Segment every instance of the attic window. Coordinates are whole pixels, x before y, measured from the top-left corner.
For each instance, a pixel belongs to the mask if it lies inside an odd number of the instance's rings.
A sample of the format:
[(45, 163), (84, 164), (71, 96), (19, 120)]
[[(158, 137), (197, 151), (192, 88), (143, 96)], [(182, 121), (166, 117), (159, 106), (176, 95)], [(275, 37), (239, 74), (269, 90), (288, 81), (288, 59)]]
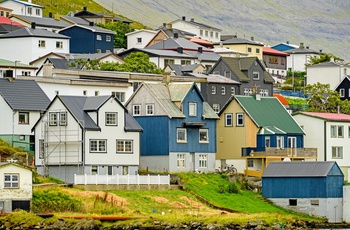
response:
[(137, 39), (137, 44), (141, 44), (142, 43), (142, 39), (143, 38), (139, 37), (135, 39)]
[(19, 188), (19, 174), (15, 173), (11, 174), (4, 174), (4, 188)]
[(259, 72), (255, 71), (253, 73), (253, 80), (259, 80)]

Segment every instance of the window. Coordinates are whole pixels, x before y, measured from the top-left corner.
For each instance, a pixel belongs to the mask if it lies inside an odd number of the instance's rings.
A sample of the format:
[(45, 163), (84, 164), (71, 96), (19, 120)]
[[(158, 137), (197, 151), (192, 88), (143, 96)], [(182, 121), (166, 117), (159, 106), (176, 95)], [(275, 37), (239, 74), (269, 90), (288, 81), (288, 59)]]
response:
[(117, 140), (117, 153), (132, 153), (133, 151), (133, 141), (131, 140)]
[(233, 114), (225, 114), (225, 126), (233, 126)]
[(177, 128), (177, 142), (181, 142), (183, 143), (187, 142), (187, 130), (184, 128)]
[(199, 168), (207, 168), (207, 155), (205, 154), (199, 154)]
[(83, 90), (83, 95), (87, 96), (85, 95), (87, 95), (87, 91), (85, 90)]
[(120, 102), (125, 102), (125, 92), (112, 92), (112, 96), (116, 97)]
[(95, 96), (98, 96), (99, 95), (99, 91), (95, 91)]
[(344, 126), (340, 125), (331, 125), (331, 138), (343, 138), (344, 136)]
[(45, 40), (39, 40), (38, 43), (38, 47), (43, 47), (44, 49), (45, 45)]
[(236, 126), (244, 126), (244, 114), (242, 113), (237, 113), (236, 116)]
[(184, 168), (185, 166), (185, 154), (177, 154), (177, 167), (180, 168)]
[(332, 146), (332, 159), (343, 159), (343, 147), (339, 146)]
[(248, 167), (252, 168), (253, 166), (254, 168), (254, 163), (253, 159), (248, 159)]
[(289, 206), (297, 206), (297, 199), (289, 199)]
[(108, 141), (104, 140), (90, 140), (90, 152), (93, 153), (105, 153), (107, 152), (106, 147), (106, 142)]
[(231, 71), (224, 71), (224, 77), (229, 78), (231, 78)]
[(210, 33), (210, 37), (212, 38), (214, 34), (212, 30)]
[(60, 112), (59, 115), (59, 125), (62, 126), (66, 126), (67, 124), (67, 112)]
[(282, 136), (277, 136), (276, 139), (276, 147), (282, 149), (284, 148), (284, 137)]
[(146, 115), (154, 115), (154, 104), (146, 104)]
[(40, 9), (36, 9), (36, 15), (39, 15), (40, 17)]
[(259, 72), (255, 71), (253, 73), (253, 80), (259, 80)]
[(102, 50), (100, 49), (96, 49), (96, 53), (102, 53)]
[(269, 63), (274, 64), (278, 64), (278, 58), (275, 56), (269, 56)]
[(56, 41), (56, 48), (58, 49), (62, 49), (63, 47), (63, 42), (61, 41)]
[(118, 113), (114, 112), (106, 112), (105, 115), (105, 120), (106, 126), (117, 126), (118, 124)]
[(260, 89), (259, 92), (261, 96), (266, 96), (264, 97), (269, 96), (268, 93), (268, 89)]
[(319, 200), (313, 199), (311, 201), (310, 199), (310, 204), (315, 206), (319, 206)]
[(281, 59), (281, 65), (285, 65), (285, 58), (283, 57), (281, 57), (280, 61)]
[(249, 48), (247, 49), (250, 54), (252, 52), (252, 48), (251, 47), (247, 47)]
[(168, 65), (169, 64), (174, 64), (174, 59), (164, 59), (164, 66)]
[(203, 30), (200, 30), (200, 36), (203, 36)]
[(216, 86), (212, 86), (212, 94), (215, 95), (216, 93)]
[(219, 37), (219, 33), (217, 31), (215, 34), (215, 38), (218, 38)]
[(98, 166), (94, 165), (92, 166), (91, 167), (91, 175), (97, 175), (98, 173)]
[(348, 138), (350, 138), (350, 126), (348, 126)]
[(219, 113), (220, 111), (220, 104), (213, 104), (213, 108), (214, 112)]
[(251, 95), (252, 93), (252, 89), (250, 88), (244, 88), (244, 95), (247, 96)]
[(141, 105), (133, 105), (133, 114), (134, 116), (138, 116), (141, 115)]
[(29, 124), (29, 112), (19, 112), (19, 124)]
[(106, 35), (106, 42), (111, 42), (111, 36), (110, 35)]
[(339, 90), (340, 96), (341, 97), (345, 97), (345, 89), (343, 88)]
[(270, 136), (265, 136), (265, 147), (270, 147)]
[(209, 142), (208, 135), (208, 129), (199, 129), (199, 143), (207, 143)]
[(182, 66), (187, 65), (191, 65), (191, 61), (189, 60), (181, 60), (181, 65), (184, 65)]
[(221, 94), (224, 95), (226, 94), (225, 90), (226, 92), (225, 87), (226, 86), (222, 86), (221, 89)]
[(31, 72), (29, 71), (22, 71), (21, 75), (22, 73), (22, 76), (31, 76)]
[(101, 41), (102, 39), (102, 35), (98, 35), (100, 34), (96, 35), (96, 40), (97, 40)]
[(32, 13), (32, 9), (33, 8), (29, 7), (27, 9), (28, 14), (31, 15)]
[(205, 37), (208, 37), (208, 31), (205, 31)]
[(19, 188), (19, 174), (4, 174), (4, 188)]
[(235, 95), (235, 88), (233, 87), (231, 87), (231, 95)]
[(260, 49), (258, 48), (256, 48), (256, 53), (260, 53)]
[(57, 126), (58, 114), (54, 112), (55, 113), (49, 113), (49, 126)]
[(136, 40), (137, 40), (137, 44), (141, 44), (142, 42), (142, 38), (141, 37), (137, 37)]
[(193, 102), (190, 102), (189, 105), (189, 116), (196, 116), (197, 114), (197, 110), (196, 112), (197, 108), (197, 103)]

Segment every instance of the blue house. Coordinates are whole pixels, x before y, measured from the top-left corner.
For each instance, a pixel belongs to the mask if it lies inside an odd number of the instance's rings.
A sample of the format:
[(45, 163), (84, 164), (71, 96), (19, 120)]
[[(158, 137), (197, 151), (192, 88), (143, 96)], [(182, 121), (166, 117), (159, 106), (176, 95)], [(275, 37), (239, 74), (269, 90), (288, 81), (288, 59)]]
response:
[(270, 200), (274, 203), (285, 208), (315, 216), (326, 217), (329, 222), (342, 222), (343, 210), (343, 190), (344, 176), (337, 163), (329, 162), (271, 162), (265, 171), (262, 177), (262, 195)]
[(195, 83), (171, 83), (167, 84), (161, 83), (143, 83), (128, 100), (125, 105), (143, 129), (141, 136), (140, 165), (141, 168), (156, 171), (167, 171), (172, 172), (200, 170), (205, 172), (214, 171), (215, 167), (216, 139), (216, 120), (219, 118), (209, 105), (204, 99)]
[(92, 22), (89, 26), (76, 24), (72, 25), (60, 30), (59, 33), (70, 37), (70, 53), (104, 53), (113, 52), (114, 46), (114, 38), (115, 32), (110, 30), (95, 26), (94, 26)]

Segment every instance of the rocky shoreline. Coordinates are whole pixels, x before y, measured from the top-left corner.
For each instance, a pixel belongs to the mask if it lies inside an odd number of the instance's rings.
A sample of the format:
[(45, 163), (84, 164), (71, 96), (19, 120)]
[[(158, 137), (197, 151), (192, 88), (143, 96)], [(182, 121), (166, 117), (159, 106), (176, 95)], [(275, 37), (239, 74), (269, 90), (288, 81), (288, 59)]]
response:
[(90, 219), (85, 219), (72, 222), (64, 219), (59, 219), (48, 225), (44, 220), (35, 225), (29, 225), (24, 222), (16, 223), (12, 223), (5, 218), (0, 220), (0, 229), (9, 230), (32, 229), (64, 230), (161, 230), (165, 229), (184, 230), (219, 230), (242, 229), (270, 230), (289, 229), (350, 229), (350, 224), (339, 224), (323, 223), (303, 221), (295, 221), (294, 223), (288, 224), (276, 223), (271, 226), (259, 220), (254, 221), (250, 221), (244, 225), (234, 224), (226, 224), (222, 225), (216, 224), (206, 224), (194, 221), (189, 223), (170, 223), (154, 220), (146, 224), (145, 223), (125, 224), (119, 222), (118, 224), (113, 224), (107, 227), (103, 226), (101, 222)]

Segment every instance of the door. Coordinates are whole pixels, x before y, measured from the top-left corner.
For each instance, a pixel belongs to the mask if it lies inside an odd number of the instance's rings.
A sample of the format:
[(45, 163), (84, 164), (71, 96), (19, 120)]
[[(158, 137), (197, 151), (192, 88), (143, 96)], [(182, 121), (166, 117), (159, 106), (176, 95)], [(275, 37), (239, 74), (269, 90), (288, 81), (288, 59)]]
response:
[(296, 137), (288, 137), (288, 155), (292, 155), (296, 156)]

